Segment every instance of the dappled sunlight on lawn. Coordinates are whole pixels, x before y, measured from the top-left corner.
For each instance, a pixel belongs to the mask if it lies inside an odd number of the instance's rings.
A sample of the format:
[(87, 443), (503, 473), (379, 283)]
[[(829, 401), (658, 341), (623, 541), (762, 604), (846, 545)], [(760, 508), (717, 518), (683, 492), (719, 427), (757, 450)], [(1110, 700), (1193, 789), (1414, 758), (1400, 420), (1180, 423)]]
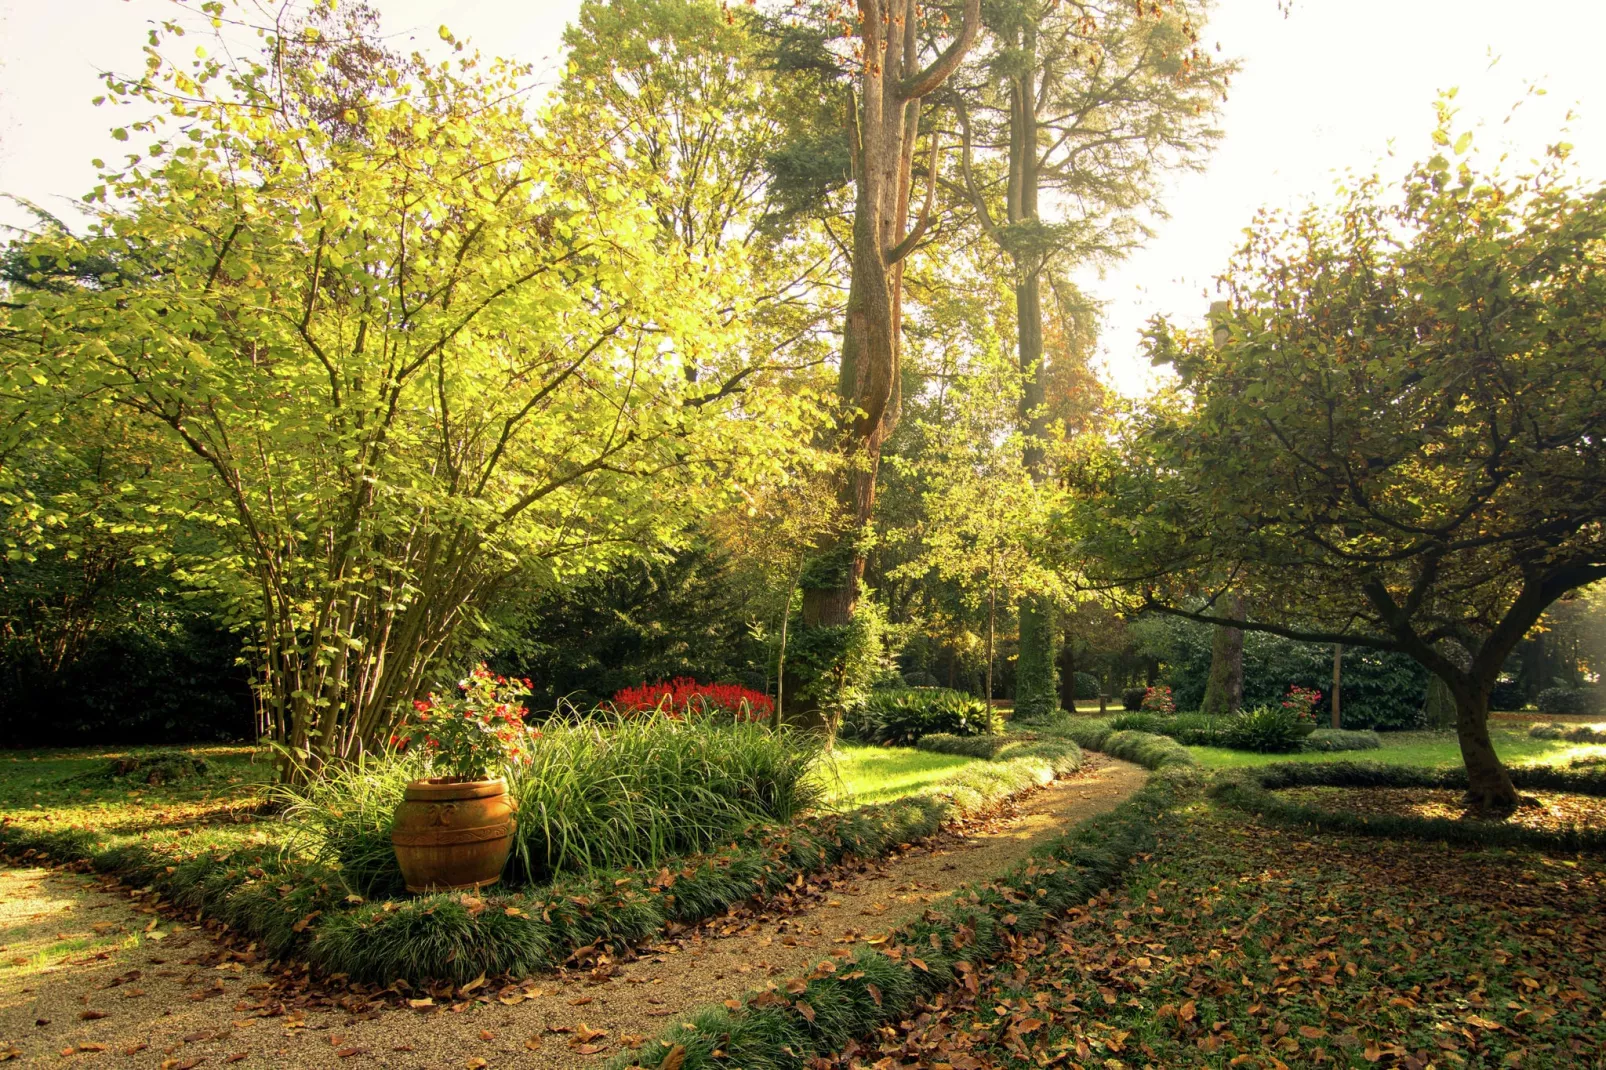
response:
[[(1215, 747), (1188, 747), (1196, 760), (1208, 768), (1236, 768), (1284, 761), (1317, 762), (1344, 760), (1418, 766), (1461, 765), (1462, 759), (1454, 732), (1407, 731), (1403, 732), (1380, 732), (1381, 749), (1347, 753), (1301, 752), (1281, 754), (1266, 754)], [(1507, 764), (1542, 764), (1563, 765), (1582, 759), (1606, 759), (1606, 745), (1573, 743), (1563, 740), (1536, 739), (1527, 735), (1526, 726), (1520, 728), (1491, 725), (1491, 737), (1496, 751)]]
[(903, 747), (880, 747), (840, 744), (822, 762), (819, 774), (827, 785), (828, 801), (836, 806), (849, 806), (886, 801), (911, 794), (941, 782), (979, 759), (934, 753)]
[(1534, 801), (1497, 820), (1466, 808), (1460, 790), (1419, 788), (1369, 788), (1317, 786), (1282, 789), (1279, 794), (1299, 802), (1327, 810), (1341, 810), (1369, 817), (1410, 817), (1475, 822), (1496, 820), (1514, 826), (1556, 832), (1571, 828), (1606, 828), (1606, 799), (1567, 792), (1522, 790), (1522, 795)]

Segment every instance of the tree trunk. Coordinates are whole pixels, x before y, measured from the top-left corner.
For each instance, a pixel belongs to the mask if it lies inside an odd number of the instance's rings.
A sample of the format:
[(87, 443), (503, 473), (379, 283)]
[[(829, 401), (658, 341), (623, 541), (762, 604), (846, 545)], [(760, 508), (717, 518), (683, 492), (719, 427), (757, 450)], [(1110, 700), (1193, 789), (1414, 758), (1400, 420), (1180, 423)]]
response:
[(1488, 729), (1488, 688), (1481, 689), (1463, 684), (1451, 687), (1455, 699), (1457, 736), (1469, 783), (1466, 799), (1468, 804), (1480, 810), (1503, 811), (1515, 808), (1520, 800), (1508, 772), (1496, 754)]
[(1334, 644), (1333, 679), (1331, 699), (1331, 727), (1336, 730), (1341, 729), (1341, 708), (1342, 654), (1343, 648), (1342, 644)]
[[(1215, 716), (1235, 714), (1241, 706), (1243, 693), (1243, 633), (1241, 629), (1218, 625), (1213, 636), (1211, 666), (1201, 709), (1203, 713)], [(1230, 593), (1227, 597), (1227, 616), (1236, 620), (1243, 619), (1242, 598)]]
[(996, 596), (996, 587), (990, 585), (989, 594), (989, 606), (987, 644), (987, 660), (985, 678), (985, 699), (991, 707), (994, 691), (993, 681), (995, 652)]
[(1019, 603), (1019, 648), (1016, 671), (1015, 708), (1017, 716), (1034, 717), (1050, 715), (1060, 704), (1054, 649), (1055, 627), (1053, 602), (1045, 598), (1027, 597)]
[(1058, 685), (1061, 708), (1072, 712), (1076, 711), (1076, 678), (1077, 666), (1073, 639), (1068, 635), (1062, 637), (1059, 658), (1059, 674)]
[(839, 438), (848, 469), (838, 494), (842, 525), (821, 547), (819, 567), (811, 568), (805, 581), (803, 620), (808, 627), (847, 625), (851, 620), (865, 563), (859, 537), (871, 521), (882, 446), (898, 421), (900, 394), (899, 368), (903, 263), (929, 225), (934, 204), (937, 159), (934, 145), (925, 206), (911, 229), (909, 205), (922, 99), (946, 81), (969, 49), (980, 23), (980, 0), (966, 0), (962, 26), (950, 45), (924, 70), (920, 66), (919, 17), (914, 0), (861, 0), (858, 33), (865, 60), (857, 77), (850, 144), (856, 195), (852, 236), (851, 271), (838, 384), (843, 406)]

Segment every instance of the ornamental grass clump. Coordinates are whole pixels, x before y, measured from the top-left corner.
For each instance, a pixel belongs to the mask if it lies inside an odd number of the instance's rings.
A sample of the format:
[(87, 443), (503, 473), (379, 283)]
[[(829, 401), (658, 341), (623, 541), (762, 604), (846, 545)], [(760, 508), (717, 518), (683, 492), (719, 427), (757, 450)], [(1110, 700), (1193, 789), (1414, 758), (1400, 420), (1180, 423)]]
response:
[(550, 723), (526, 761), (508, 767), (509, 791), (517, 803), (518, 828), (509, 878), (536, 881), (560, 871), (600, 867), (651, 866), (670, 856), (701, 851), (728, 838), (732, 831), (758, 820), (787, 821), (822, 802), (822, 787), (808, 774), (820, 755), (819, 743), (806, 733), (776, 732), (753, 722), (718, 723), (707, 717), (679, 718), (652, 711), (626, 720), (587, 719), (571, 724)]

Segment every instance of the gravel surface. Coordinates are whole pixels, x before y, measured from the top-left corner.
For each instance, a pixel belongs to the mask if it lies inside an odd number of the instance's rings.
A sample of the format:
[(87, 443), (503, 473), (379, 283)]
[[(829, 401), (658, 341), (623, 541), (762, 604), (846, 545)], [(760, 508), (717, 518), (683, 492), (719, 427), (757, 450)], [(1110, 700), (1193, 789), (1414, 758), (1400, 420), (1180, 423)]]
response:
[(1110, 809), (1142, 785), (1146, 775), (1139, 767), (1090, 754), (1084, 772), (1029, 793), (992, 815), (875, 862), (837, 867), (772, 902), (738, 907), (728, 915), (672, 934), (620, 962), (601, 957), (572, 972), (436, 997), (417, 1007), (311, 987), (264, 969), (247, 949), (225, 949), (191, 923), (176, 923), (137, 893), (80, 874), (0, 867), (0, 1061), (9, 1055), (18, 1065), (152, 1067), (168, 1070), (238, 1066), (370, 1068), (597, 1067), (623, 1047), (649, 1041), (677, 1016), (803, 972), (820, 958), (893, 928), (949, 895), (956, 885), (994, 875), (1070, 825)]

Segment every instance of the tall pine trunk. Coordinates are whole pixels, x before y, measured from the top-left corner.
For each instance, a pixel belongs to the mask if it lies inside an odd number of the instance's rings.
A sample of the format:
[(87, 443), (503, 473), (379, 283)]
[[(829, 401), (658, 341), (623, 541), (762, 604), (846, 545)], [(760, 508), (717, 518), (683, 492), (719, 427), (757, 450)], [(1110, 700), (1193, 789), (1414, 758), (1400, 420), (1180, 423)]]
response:
[(872, 521), (882, 447), (899, 419), (902, 265), (929, 227), (934, 206), (937, 154), (933, 139), (925, 204), (912, 226), (909, 218), (921, 101), (945, 82), (969, 49), (980, 23), (980, 0), (966, 0), (962, 26), (950, 44), (928, 67), (920, 68), (919, 16), (915, 0), (861, 0), (858, 30), (864, 60), (857, 75), (850, 142), (856, 191), (850, 265), (851, 273), (837, 389), (842, 405), (838, 436), (846, 473), (838, 489), (839, 524), (804, 573), (802, 618), (805, 629), (831, 628), (844, 638), (851, 623), (865, 566), (861, 537)]

